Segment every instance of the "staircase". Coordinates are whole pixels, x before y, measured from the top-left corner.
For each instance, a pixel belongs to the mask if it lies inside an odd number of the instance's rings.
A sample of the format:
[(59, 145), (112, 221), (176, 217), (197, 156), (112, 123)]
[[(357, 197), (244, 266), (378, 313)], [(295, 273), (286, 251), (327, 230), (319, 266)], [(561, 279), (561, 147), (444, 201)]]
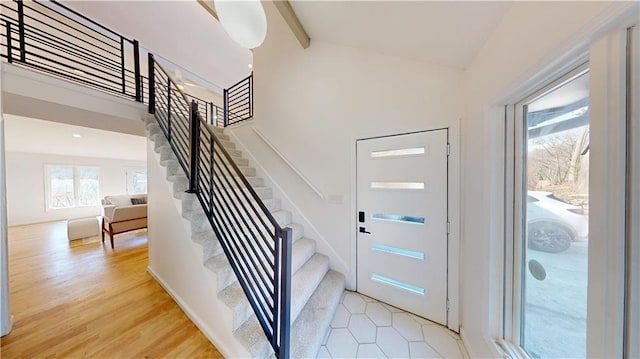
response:
[[(329, 326), (345, 286), (344, 275), (329, 269), (329, 261), (328, 257), (315, 251), (316, 247), (314, 239), (304, 237), (304, 229), (300, 224), (291, 223), (292, 213), (282, 209), (280, 199), (273, 198), (271, 188), (264, 185), (264, 180), (256, 175), (256, 169), (249, 166), (249, 162), (221, 128), (212, 127), (213, 132), (223, 145), (268, 209), (281, 227), (291, 227), (293, 234), (292, 260), (291, 313), (291, 342), (290, 355), (294, 358), (304, 358), (315, 357)], [(146, 122), (147, 136), (153, 143), (157, 159), (162, 167), (166, 167), (167, 181), (173, 184), (173, 197), (181, 201), (179, 211), (190, 223), (191, 239), (201, 245), (203, 250), (203, 265), (217, 276), (217, 297), (210, 300), (220, 300), (233, 311), (232, 330), (236, 339), (245, 347), (252, 357), (264, 358), (273, 356), (274, 352), (261, 327), (227, 259), (195, 194), (187, 193), (189, 181), (156, 120), (153, 115), (147, 115)]]
[[(163, 67), (156, 63), (152, 53), (147, 53), (148, 78), (141, 73), (141, 47), (136, 39), (129, 39), (56, 1), (2, 1), (0, 55), (8, 63), (50, 74), (123, 98), (149, 105), (150, 114), (145, 118), (147, 135), (155, 150), (154, 156), (166, 176), (167, 189), (171, 187), (177, 212), (186, 220), (174, 216), (173, 208), (156, 214), (171, 223), (176, 236), (186, 232), (174, 225), (189, 223), (187, 233), (195, 243), (181, 243), (161, 234), (154, 236), (159, 241), (169, 239), (169, 243), (189, 253), (184, 257), (174, 256), (169, 271), (191, 259), (193, 248), (202, 245), (203, 267), (192, 266), (178, 278), (198, 279), (210, 296), (214, 296), (207, 285), (215, 280), (216, 298), (205, 298), (199, 290), (186, 294), (190, 299), (197, 298), (197, 311), (191, 311), (188, 303), (182, 303), (183, 308), (197, 323), (201, 314), (209, 321), (199, 323), (203, 332), (223, 344), (232, 341), (229, 351), (242, 351), (242, 347), (253, 357), (315, 357), (346, 285), (343, 275), (330, 270), (328, 257), (316, 252), (316, 242), (305, 237), (302, 225), (291, 223), (292, 213), (282, 209), (280, 200), (273, 198), (272, 191), (256, 173), (222, 129), (209, 127), (215, 118), (225, 126), (253, 118), (253, 75), (249, 76), (224, 90), (224, 105), (222, 109), (201, 101), (200, 110), (196, 98), (189, 99)], [(176, 299), (182, 295), (174, 283), (164, 288)], [(156, 198), (169, 199), (164, 187)], [(65, 41), (60, 34), (73, 37), (74, 41)], [(213, 320), (217, 328), (206, 328)]]

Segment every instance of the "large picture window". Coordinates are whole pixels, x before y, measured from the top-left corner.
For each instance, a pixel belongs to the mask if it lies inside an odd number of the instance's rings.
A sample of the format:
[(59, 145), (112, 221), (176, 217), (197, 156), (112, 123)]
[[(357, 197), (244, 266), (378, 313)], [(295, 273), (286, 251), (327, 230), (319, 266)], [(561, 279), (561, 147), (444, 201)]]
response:
[(100, 205), (100, 193), (99, 168), (94, 167), (62, 166), (50, 165), (45, 168), (46, 177), (47, 195), (46, 201), (48, 210), (92, 206)]

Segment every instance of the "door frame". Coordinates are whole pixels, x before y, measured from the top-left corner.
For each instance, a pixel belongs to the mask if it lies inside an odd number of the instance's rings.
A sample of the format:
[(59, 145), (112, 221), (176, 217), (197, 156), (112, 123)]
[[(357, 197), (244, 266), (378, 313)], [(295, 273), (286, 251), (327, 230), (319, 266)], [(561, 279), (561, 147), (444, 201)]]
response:
[(369, 133), (351, 138), (351, 152), (350, 156), (351, 170), (351, 183), (350, 242), (350, 270), (347, 276), (347, 288), (351, 290), (357, 290), (357, 166), (357, 158), (356, 153), (357, 141), (376, 138), (393, 136), (447, 129), (448, 133), (449, 153), (447, 175), (448, 191), (447, 200), (448, 204), (447, 213), (449, 221), (447, 284), (447, 293), (449, 310), (447, 316), (447, 327), (455, 332), (460, 333), (460, 264), (461, 247), (460, 238), (461, 219), (460, 214), (460, 132), (459, 127), (460, 119), (454, 119), (447, 121), (443, 121), (440, 125), (436, 124), (428, 127), (403, 131), (382, 133), (382, 132)]

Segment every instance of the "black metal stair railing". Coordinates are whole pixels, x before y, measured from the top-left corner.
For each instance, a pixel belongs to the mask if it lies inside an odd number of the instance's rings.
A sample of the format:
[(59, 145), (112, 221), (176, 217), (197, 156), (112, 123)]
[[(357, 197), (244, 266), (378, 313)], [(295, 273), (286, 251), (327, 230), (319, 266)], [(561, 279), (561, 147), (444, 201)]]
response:
[[(239, 114), (231, 111), (227, 111), (227, 116), (225, 116), (225, 108), (217, 105), (212, 102), (208, 102), (202, 99), (185, 92), (188, 100), (195, 101), (198, 105), (198, 113), (212, 125), (218, 127), (224, 127), (238, 123), (242, 121), (248, 120), (253, 117), (253, 106), (246, 102), (246, 106), (239, 108), (243, 111)], [(251, 94), (253, 87), (248, 87), (244, 86), (241, 90)], [(252, 94), (250, 98), (254, 98)], [(253, 75), (248, 76), (253, 78)], [(225, 118), (227, 119), (225, 123)], [(246, 81), (247, 79), (242, 80)]]
[(261, 200), (212, 128), (201, 115), (197, 101), (188, 99), (162, 67), (154, 61), (153, 55), (149, 54), (149, 112), (153, 114), (189, 180), (189, 192), (195, 193), (253, 310), (277, 357), (288, 358), (290, 346), (290, 326), (292, 230), (280, 226)]
[(224, 121), (223, 123), (224, 127), (253, 118), (253, 72), (250, 75), (228, 88), (224, 90), (223, 94), (224, 98)]
[(143, 98), (143, 78), (140, 74), (139, 47), (137, 40), (130, 40), (56, 1), (32, 1), (13, 0), (1, 2), (0, 31), (3, 50), (0, 54), (8, 62), (22, 65), (57, 76), (72, 80), (83, 84), (142, 102)]
[(198, 106), (198, 111), (201, 117), (207, 121), (210, 124), (217, 127), (224, 127), (224, 108), (213, 103), (202, 99), (185, 92), (185, 95), (189, 101), (195, 101)]

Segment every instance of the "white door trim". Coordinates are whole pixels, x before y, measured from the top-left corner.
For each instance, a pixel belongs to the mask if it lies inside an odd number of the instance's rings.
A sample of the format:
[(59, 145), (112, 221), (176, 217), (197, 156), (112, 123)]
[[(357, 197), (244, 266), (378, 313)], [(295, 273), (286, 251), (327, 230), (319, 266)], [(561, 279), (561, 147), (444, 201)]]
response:
[(590, 158), (589, 237), (595, 239), (589, 242), (589, 252), (588, 267), (589, 275), (587, 321), (587, 357), (623, 357), (624, 312), (625, 230), (625, 215), (626, 191), (625, 186), (626, 160), (626, 58), (626, 28), (620, 28), (612, 31), (590, 45), (590, 149), (594, 155)]
[(640, 23), (628, 31), (629, 41), (631, 45), (628, 68), (631, 72), (629, 76), (631, 83), (628, 89), (631, 93), (627, 96), (632, 101), (627, 104), (629, 111), (627, 121), (627, 189), (629, 193), (627, 207), (627, 247), (626, 261), (627, 265), (626, 272), (628, 276), (626, 280), (626, 310), (625, 345), (624, 356), (631, 358), (640, 357), (640, 342), (634, 339), (640, 337), (640, 185), (640, 123), (640, 103), (638, 99), (640, 95), (640, 75), (639, 71), (640, 65)]
[(448, 258), (448, 295), (449, 301), (448, 328), (456, 332), (460, 332), (460, 264), (460, 252), (461, 248), (460, 237), (460, 227), (461, 223), (460, 212), (460, 119), (454, 119), (440, 126), (435, 126), (412, 131), (389, 133), (381, 133), (374, 136), (360, 137), (352, 136), (351, 141), (351, 151), (350, 155), (351, 171), (351, 186), (350, 253), (350, 270), (347, 276), (347, 289), (356, 290), (357, 272), (357, 205), (356, 201), (357, 185), (356, 171), (357, 165), (356, 151), (357, 141), (372, 138), (383, 137), (444, 129), (448, 129), (450, 149), (448, 164), (448, 216), (450, 224), (449, 233)]

